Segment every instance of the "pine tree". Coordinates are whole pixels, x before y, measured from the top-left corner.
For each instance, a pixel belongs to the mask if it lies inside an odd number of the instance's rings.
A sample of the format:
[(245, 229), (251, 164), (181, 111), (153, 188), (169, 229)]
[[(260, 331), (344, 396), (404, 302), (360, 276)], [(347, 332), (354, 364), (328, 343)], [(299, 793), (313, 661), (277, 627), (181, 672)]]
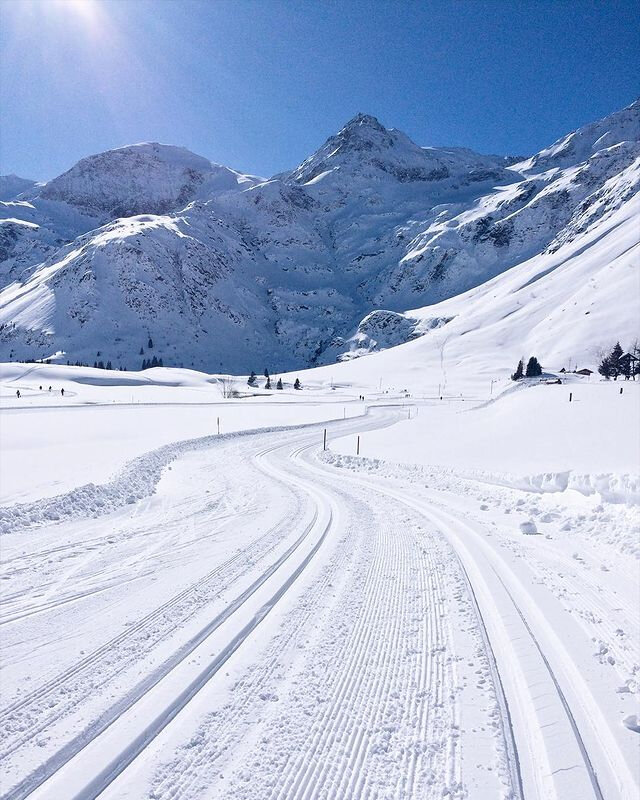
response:
[(148, 366), (148, 363), (146, 359), (144, 359), (142, 363), (142, 367), (141, 368), (142, 370), (146, 370)]
[(282, 380), (279, 378), (276, 385), (276, 389), (278, 390), (282, 390), (283, 388)]
[(620, 358), (623, 354), (621, 346), (618, 341), (611, 352), (603, 358), (598, 368), (598, 372), (606, 378), (608, 379), (612, 377), (616, 380), (621, 371)]
[(161, 367), (163, 366), (163, 361), (161, 357), (159, 360), (158, 358), (158, 366)]
[(153, 349), (153, 342), (151, 338), (149, 338), (148, 341), (148, 349)]
[(93, 367), (96, 368), (97, 368), (98, 364), (97, 366), (97, 361), (94, 361), (94, 363)]
[(105, 368), (104, 363), (101, 359), (99, 362), (98, 360), (98, 368), (103, 369)]
[(614, 380), (616, 380), (621, 371), (620, 359), (623, 354), (622, 348), (619, 341), (617, 342), (612, 351), (610, 355), (610, 363), (613, 374)]
[(150, 366), (153, 367), (157, 367), (158, 365), (158, 361), (156, 356), (154, 355)]
[(112, 370), (112, 362), (109, 360), (106, 365), (106, 369), (108, 370)]
[(270, 376), (269, 377), (269, 372), (267, 368), (265, 368), (264, 373), (264, 377), (268, 379)]
[(143, 347), (141, 347), (139, 353), (139, 355), (144, 355), (144, 351)]
[(608, 355), (603, 358), (598, 367), (598, 371), (601, 375), (607, 379), (611, 378), (610, 360), (610, 356)]
[(542, 369), (540, 364), (535, 356), (531, 356), (527, 364), (525, 375), (525, 377), (539, 377), (542, 373)]
[(302, 388), (299, 378), (296, 378), (295, 382), (294, 383), (294, 389), (297, 390), (301, 390)]
[(623, 357), (619, 361), (619, 366), (620, 374), (624, 376), (625, 380), (627, 380), (631, 377), (632, 371), (632, 363), (631, 359), (628, 354), (625, 353)]
[(254, 371), (252, 370), (251, 374), (248, 380), (248, 385), (251, 387), (256, 387), (257, 385), (257, 377)]
[(511, 376), (512, 380), (516, 381), (522, 378), (524, 373), (523, 372), (524, 368), (522, 359), (520, 359), (517, 366), (516, 370)]
[(267, 374), (267, 379), (264, 388), (268, 390), (271, 390), (271, 381), (269, 376)]

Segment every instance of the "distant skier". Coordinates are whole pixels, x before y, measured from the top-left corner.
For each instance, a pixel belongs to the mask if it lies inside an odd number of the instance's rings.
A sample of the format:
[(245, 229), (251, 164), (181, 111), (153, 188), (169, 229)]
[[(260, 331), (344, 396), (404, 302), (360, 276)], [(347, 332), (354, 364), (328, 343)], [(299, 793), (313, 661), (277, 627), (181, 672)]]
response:
[(42, 388), (43, 388), (41, 384), (39, 387), (40, 392), (41, 390), (42, 392)]
[(16, 393), (17, 398), (20, 399), (21, 395), (20, 390), (17, 390)]
[(53, 391), (52, 390), (52, 386), (50, 385), (48, 389), (49, 392)]
[(64, 388), (61, 388), (61, 396), (65, 397), (64, 396)]

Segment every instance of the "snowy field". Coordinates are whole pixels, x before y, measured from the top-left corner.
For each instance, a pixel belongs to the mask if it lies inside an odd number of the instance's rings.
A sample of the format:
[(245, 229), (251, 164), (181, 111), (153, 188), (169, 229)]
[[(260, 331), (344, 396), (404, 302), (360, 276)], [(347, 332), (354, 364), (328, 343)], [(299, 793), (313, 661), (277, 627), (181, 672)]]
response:
[(235, 382), (244, 397), (224, 399), (217, 379), (190, 371), (159, 369), (139, 374), (48, 366), (0, 365), (0, 475), (2, 684), (0, 708), (0, 785), (5, 798), (216, 798), (306, 798), (472, 798), (584, 800), (636, 799), (639, 788), (639, 686), (640, 384), (569, 378), (561, 385), (514, 386), (510, 381), (487, 381), (491, 365), (474, 375), (448, 370), (418, 342), (357, 361), (300, 373), (304, 389), (296, 393), (287, 374), (283, 392), (247, 391), (246, 377)]

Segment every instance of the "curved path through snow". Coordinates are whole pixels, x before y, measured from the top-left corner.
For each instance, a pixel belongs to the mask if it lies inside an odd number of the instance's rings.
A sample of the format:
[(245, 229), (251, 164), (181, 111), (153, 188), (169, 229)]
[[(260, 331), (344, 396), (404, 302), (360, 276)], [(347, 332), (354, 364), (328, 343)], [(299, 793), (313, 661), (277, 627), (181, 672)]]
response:
[[(3, 553), (4, 590), (0, 611), (7, 677), (0, 714), (2, 789), (5, 798), (316, 798), (587, 798), (634, 797), (633, 752), (611, 727), (548, 618), (554, 609), (543, 588), (532, 589), (487, 531), (472, 523), (440, 493), (337, 468), (318, 460), (323, 426), (242, 435), (185, 453), (165, 468), (154, 495), (95, 519), (74, 518), (9, 537)], [(328, 424), (330, 437), (391, 424), (403, 415), (402, 408), (373, 408), (366, 417)], [(18, 680), (27, 670), (33, 678), (28, 683)]]

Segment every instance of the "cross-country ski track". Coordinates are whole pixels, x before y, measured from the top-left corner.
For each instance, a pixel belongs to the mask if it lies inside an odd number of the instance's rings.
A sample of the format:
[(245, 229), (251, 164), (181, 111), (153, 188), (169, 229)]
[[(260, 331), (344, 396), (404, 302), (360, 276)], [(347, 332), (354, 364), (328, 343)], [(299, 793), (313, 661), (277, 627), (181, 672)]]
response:
[[(568, 614), (545, 573), (564, 558), (545, 537), (536, 537), (537, 559), (524, 558), (519, 545), (468, 512), (468, 482), (459, 496), (451, 477), (439, 485), (378, 476), (363, 459), (335, 460), (322, 453), (322, 431), (326, 426), (330, 440), (391, 425), (407, 416), (405, 406), (372, 406), (363, 417), (194, 442), (163, 468), (154, 494), (92, 516), (74, 513), (17, 531), (3, 548), (0, 628), (10, 684), (28, 659), (38, 679), (2, 695), (0, 761), (2, 797), (56, 800), (100, 798), (217, 798), (287, 800), (362, 798), (510, 798), (522, 800), (631, 800), (637, 796), (637, 733), (617, 724), (594, 689), (594, 672), (582, 669), (574, 654), (594, 650), (576, 615)], [(576, 593), (575, 607), (605, 616), (612, 602), (633, 620), (633, 600), (589, 590), (588, 577)]]

